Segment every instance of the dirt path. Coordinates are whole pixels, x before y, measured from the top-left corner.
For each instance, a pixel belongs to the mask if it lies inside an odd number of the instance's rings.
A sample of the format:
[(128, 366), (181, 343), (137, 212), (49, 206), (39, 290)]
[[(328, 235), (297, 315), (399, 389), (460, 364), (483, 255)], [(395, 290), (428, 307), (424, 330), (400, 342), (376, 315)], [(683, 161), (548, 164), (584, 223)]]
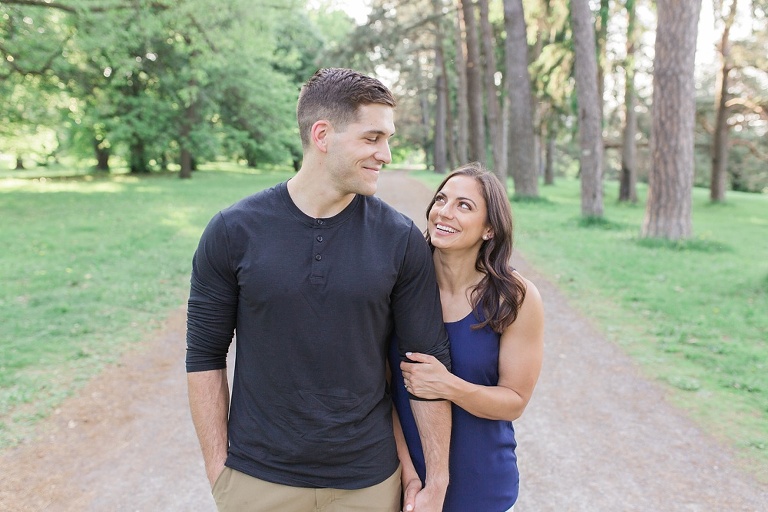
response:
[[(652, 510), (670, 512), (763, 512), (768, 510), (768, 487), (738, 470), (730, 451), (699, 430), (686, 416), (666, 402), (661, 388), (643, 379), (631, 361), (570, 307), (555, 286), (515, 255), (514, 265), (537, 284), (544, 299), (547, 318), (545, 366), (537, 390), (523, 418), (517, 422), (522, 493), (515, 512), (627, 512)], [(0, 455), (0, 511), (208, 512), (214, 510), (187, 407), (184, 368), (184, 308), (172, 313), (163, 328), (112, 367), (108, 368), (40, 425), (38, 440)], [(379, 195), (421, 224), (431, 191), (402, 172), (390, 171), (381, 175)]]

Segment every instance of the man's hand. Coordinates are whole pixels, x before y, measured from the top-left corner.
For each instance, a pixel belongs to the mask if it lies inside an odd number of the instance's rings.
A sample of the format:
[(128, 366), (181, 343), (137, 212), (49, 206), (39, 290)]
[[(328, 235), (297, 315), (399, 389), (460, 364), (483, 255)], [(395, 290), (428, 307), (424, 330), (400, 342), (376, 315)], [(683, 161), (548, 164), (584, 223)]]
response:
[(223, 471), (225, 467), (225, 459), (216, 462), (212, 461), (206, 464), (206, 474), (212, 489), (216, 481)]
[(228, 441), (227, 432), (227, 423), (229, 404), (229, 395), (226, 369), (191, 373), (187, 374), (189, 403), (192, 418), (201, 448), (205, 464), (206, 475), (212, 487), (223, 470), (227, 456)]
[(414, 512), (440, 512), (442, 511), (446, 488), (439, 489), (436, 485), (431, 486), (427, 485), (420, 491), (416, 494), (415, 507)]
[(403, 508), (403, 512), (414, 512), (416, 509), (416, 500), (417, 494), (421, 491), (422, 487), (420, 479), (416, 476), (415, 478), (410, 478), (407, 482), (403, 482), (404, 493)]

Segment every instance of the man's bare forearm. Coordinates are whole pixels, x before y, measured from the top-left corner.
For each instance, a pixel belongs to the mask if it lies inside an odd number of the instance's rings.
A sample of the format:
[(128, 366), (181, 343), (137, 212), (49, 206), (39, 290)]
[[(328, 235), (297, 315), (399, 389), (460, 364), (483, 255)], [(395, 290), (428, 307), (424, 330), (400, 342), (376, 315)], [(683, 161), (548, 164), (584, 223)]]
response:
[(411, 407), (417, 424), (425, 458), (426, 470), (426, 476), (425, 489), (431, 497), (430, 509), (434, 505), (436, 510), (441, 510), (449, 479), (449, 451), (451, 431), (451, 405), (449, 401), (423, 401), (411, 400)]
[(226, 369), (200, 372), (187, 373), (189, 405), (193, 422), (203, 454), (208, 479), (212, 486), (224, 467), (227, 455), (228, 443), (227, 426), (229, 406), (229, 390)]

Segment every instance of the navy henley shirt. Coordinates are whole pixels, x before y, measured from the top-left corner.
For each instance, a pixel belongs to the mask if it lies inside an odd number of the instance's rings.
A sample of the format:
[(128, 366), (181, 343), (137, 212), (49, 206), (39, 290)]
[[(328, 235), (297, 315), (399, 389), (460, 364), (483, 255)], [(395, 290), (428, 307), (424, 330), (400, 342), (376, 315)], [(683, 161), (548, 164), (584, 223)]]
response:
[(285, 182), (246, 198), (216, 215), (204, 231), (194, 258), (188, 307), (187, 372), (225, 369), (228, 349), (236, 331), (237, 349), (228, 428), (230, 445), (226, 466), (267, 481), (300, 487), (357, 489), (380, 483), (396, 470), (398, 463), (391, 422), (391, 401), (386, 388), (386, 356), (391, 335), (396, 332), (401, 355), (410, 350), (434, 355), (450, 368), (450, 357), (431, 255), (424, 238), (412, 221), (375, 197), (356, 196), (350, 205), (333, 218), (317, 219), (305, 215), (292, 201)]

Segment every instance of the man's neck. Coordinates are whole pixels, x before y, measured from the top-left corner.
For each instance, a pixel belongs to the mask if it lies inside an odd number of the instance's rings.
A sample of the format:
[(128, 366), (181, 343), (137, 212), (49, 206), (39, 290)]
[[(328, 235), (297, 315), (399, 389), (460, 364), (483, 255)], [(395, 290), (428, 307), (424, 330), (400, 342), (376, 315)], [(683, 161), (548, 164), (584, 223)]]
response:
[(314, 218), (327, 218), (335, 216), (346, 208), (354, 200), (355, 194), (348, 194), (344, 195), (338, 192), (328, 180), (319, 176), (314, 176), (303, 166), (296, 175), (288, 181), (287, 186), (288, 192), (295, 205), (305, 214)]

